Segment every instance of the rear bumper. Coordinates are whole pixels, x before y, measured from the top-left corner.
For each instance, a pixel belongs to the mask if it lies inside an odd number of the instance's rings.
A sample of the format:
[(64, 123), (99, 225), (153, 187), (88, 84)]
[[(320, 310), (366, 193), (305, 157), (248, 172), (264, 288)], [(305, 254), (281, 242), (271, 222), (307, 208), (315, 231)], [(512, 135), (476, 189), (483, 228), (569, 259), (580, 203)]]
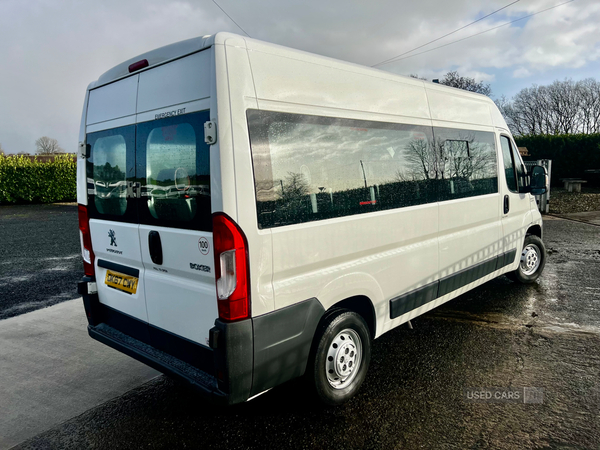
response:
[(213, 402), (225, 405), (243, 402), (251, 396), (252, 374), (252, 351), (253, 345), (251, 320), (229, 323), (224, 323), (218, 320), (210, 331), (211, 348), (204, 346), (151, 325), (100, 303), (97, 293), (93, 289), (95, 285), (93, 278), (85, 277), (78, 283), (78, 291), (82, 296), (88, 322), (88, 333), (94, 339), (107, 345), (164, 373), (189, 383)]
[(219, 390), (217, 381), (215, 377), (182, 361), (176, 359), (169, 355), (127, 335), (105, 324), (94, 326), (88, 325), (88, 333), (92, 338), (109, 346), (165, 374), (185, 381), (195, 387), (203, 394), (210, 396), (216, 403), (225, 405), (229, 403), (227, 394)]
[(210, 332), (210, 347), (203, 346), (115, 310), (101, 303), (95, 290), (95, 279), (85, 276), (79, 283), (78, 290), (82, 297), (88, 321), (88, 332), (91, 337), (160, 371), (189, 383), (216, 403), (225, 405), (243, 402), (249, 398), (281, 383), (304, 374), (309, 356), (315, 330), (325, 310), (315, 298), (261, 316), (228, 324), (218, 319)]

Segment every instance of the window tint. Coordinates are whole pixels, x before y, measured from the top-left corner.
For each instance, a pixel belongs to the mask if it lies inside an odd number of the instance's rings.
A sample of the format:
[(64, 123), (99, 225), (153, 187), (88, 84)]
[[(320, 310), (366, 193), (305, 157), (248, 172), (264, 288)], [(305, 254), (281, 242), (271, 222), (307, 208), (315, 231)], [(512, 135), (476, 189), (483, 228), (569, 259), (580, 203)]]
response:
[(427, 203), (436, 201), (435, 184), (438, 170), (432, 143), (432, 129), (425, 127), (278, 113), (250, 110), (248, 116), (253, 158), (259, 227), (271, 227)]
[(128, 154), (128, 148), (133, 149), (134, 127), (132, 126), (90, 134), (87, 140), (90, 150), (87, 167), (88, 189), (88, 194), (93, 196), (93, 204), (95, 211), (92, 211), (92, 216), (98, 215), (123, 216), (127, 210), (127, 179), (128, 167), (132, 166), (131, 161), (129, 165), (127, 159), (131, 157), (131, 150)]
[(505, 136), (501, 136), (501, 143), (503, 159), (504, 168), (506, 180), (509, 190), (513, 192), (517, 192), (517, 184), (516, 180), (515, 167), (513, 161), (513, 156), (511, 153), (511, 145), (509, 139)]
[(272, 227), (461, 198), (498, 192), (497, 166), (494, 133), (429, 127), (249, 110), (248, 117), (254, 168), (259, 228)]
[(440, 201), (490, 194), (498, 192), (496, 152), (493, 133), (435, 127), (434, 131), (440, 170), (440, 181), (438, 185), (438, 197)]
[(145, 181), (142, 191), (142, 203), (150, 217), (145, 217), (151, 223), (188, 228), (197, 228), (194, 224), (205, 230), (210, 230), (210, 203), (209, 149), (203, 138), (201, 128), (208, 117), (208, 112), (203, 112), (154, 121), (138, 125), (137, 143), (138, 147), (138, 176)]

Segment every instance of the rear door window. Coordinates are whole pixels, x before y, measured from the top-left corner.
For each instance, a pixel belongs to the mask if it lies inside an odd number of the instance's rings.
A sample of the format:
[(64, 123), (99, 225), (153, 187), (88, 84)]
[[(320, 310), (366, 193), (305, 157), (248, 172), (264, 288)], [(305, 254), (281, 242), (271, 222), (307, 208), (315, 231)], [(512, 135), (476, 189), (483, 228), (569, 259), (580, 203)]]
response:
[(135, 163), (134, 145), (135, 139), (135, 126), (128, 126), (89, 134), (87, 138), (89, 153), (87, 168), (87, 177), (89, 205), (88, 205), (90, 217), (131, 222), (136, 220), (137, 216), (135, 209), (135, 205), (131, 203), (128, 197), (128, 183), (134, 179)]
[(209, 147), (204, 141), (203, 125), (209, 118), (209, 111), (167, 118), (140, 124), (137, 130), (137, 177), (141, 185), (141, 198), (139, 203), (140, 223), (151, 224), (162, 226), (210, 231), (212, 227), (210, 198)]

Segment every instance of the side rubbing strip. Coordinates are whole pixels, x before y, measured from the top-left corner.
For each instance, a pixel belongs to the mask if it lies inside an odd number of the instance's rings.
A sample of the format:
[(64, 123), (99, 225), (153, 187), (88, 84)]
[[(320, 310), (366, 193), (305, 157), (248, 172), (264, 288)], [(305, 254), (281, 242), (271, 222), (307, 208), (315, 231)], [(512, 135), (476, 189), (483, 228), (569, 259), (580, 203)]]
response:
[(513, 263), (516, 255), (516, 248), (510, 251), (496, 256), (489, 260), (485, 261), (463, 270), (430, 284), (390, 300), (390, 318), (393, 319), (405, 314), (434, 300), (482, 278), (491, 273)]
[(493, 259), (488, 260), (444, 278), (440, 280), (440, 286), (438, 296), (440, 297), (460, 288), (477, 280), (495, 271), (497, 266), (497, 261), (498, 257), (491, 258)]
[(400, 316), (429, 302), (436, 299), (438, 296), (438, 290), (439, 280), (433, 283), (403, 295), (390, 300), (390, 315), (392, 319)]

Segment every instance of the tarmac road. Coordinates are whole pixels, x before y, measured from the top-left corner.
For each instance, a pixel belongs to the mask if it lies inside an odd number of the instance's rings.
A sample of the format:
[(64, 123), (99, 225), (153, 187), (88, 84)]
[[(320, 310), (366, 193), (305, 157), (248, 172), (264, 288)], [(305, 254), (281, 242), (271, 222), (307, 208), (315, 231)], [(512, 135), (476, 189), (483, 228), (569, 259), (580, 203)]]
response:
[[(599, 449), (600, 434), (600, 227), (550, 217), (545, 222), (545, 241), (550, 253), (544, 276), (538, 284), (522, 286), (500, 277), (413, 321), (414, 330), (404, 327), (391, 331), (374, 342), (371, 367), (360, 393), (347, 405), (337, 408), (326, 408), (308, 399), (300, 383), (292, 382), (274, 389), (250, 402), (225, 409), (217, 409), (189, 389), (164, 377), (159, 377), (123, 395), (88, 411), (16, 447), (20, 449), (55, 449), (105, 448), (308, 449), (477, 448), (522, 449), (532, 448)], [(490, 387), (543, 388), (543, 403), (473, 403), (465, 400), (464, 389)]]
[(76, 284), (83, 274), (76, 204), (51, 204), (47, 205), (0, 205), (0, 320), (49, 306), (78, 297)]

